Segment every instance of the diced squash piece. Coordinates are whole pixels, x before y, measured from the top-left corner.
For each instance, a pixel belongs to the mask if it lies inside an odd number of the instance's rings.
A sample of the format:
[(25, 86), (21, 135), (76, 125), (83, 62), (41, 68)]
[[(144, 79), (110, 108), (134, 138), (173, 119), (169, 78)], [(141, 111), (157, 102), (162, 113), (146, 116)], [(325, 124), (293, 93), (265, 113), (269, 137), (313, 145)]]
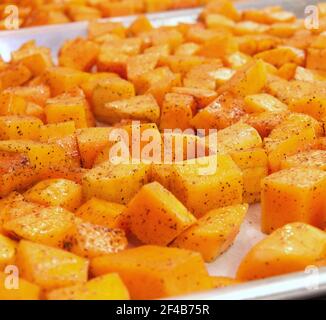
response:
[(232, 19), (228, 18), (227, 17), (220, 14), (214, 13), (210, 14), (207, 14), (205, 17), (205, 23), (207, 27), (207, 28), (212, 29), (224, 30), (229, 31), (235, 26), (235, 22)]
[(84, 97), (72, 96), (68, 94), (63, 94), (54, 98), (48, 99), (46, 104), (45, 109), (46, 118), (48, 123), (58, 123), (68, 121), (74, 121), (76, 128), (82, 128), (94, 125), (94, 120), (89, 107), (88, 103)]
[(159, 59), (159, 54), (155, 53), (144, 53), (146, 54), (142, 54), (134, 56), (129, 57), (127, 61), (127, 76), (128, 80), (133, 82), (136, 83), (138, 78), (147, 72), (154, 70), (158, 63)]
[(183, 94), (192, 96), (195, 100), (198, 109), (199, 108), (204, 108), (211, 103), (217, 98), (217, 94), (214, 90), (210, 90), (202, 88), (182, 87), (173, 87), (171, 91), (174, 93)]
[(29, 201), (41, 204), (47, 206), (59, 206), (71, 211), (75, 211), (81, 204), (82, 200), (82, 189), (80, 185), (70, 180), (64, 179), (49, 179), (41, 181), (24, 193), (25, 198)]
[(1, 234), (0, 235), (0, 271), (3, 271), (6, 266), (14, 264), (15, 260), (16, 254), (17, 243), (9, 238)]
[(220, 154), (201, 159), (204, 164), (196, 163), (198, 159), (194, 159), (195, 164), (185, 162), (185, 164), (175, 165), (172, 172), (173, 182), (170, 191), (197, 217), (201, 217), (210, 210), (230, 205), (242, 203), (243, 185), (242, 173), (230, 156)]
[(27, 112), (26, 111), (27, 104), (25, 99), (21, 97), (14, 94), (14, 93), (7, 91), (5, 91), (0, 93), (0, 114), (1, 116), (12, 115), (23, 115)]
[(119, 100), (106, 103), (103, 107), (101, 111), (101, 119), (107, 123), (112, 124), (117, 123), (124, 119), (137, 120), (149, 122), (158, 122), (160, 114), (160, 109), (156, 101), (152, 95), (138, 95), (138, 96), (123, 100)]
[(223, 60), (227, 67), (228, 67), (234, 70), (238, 70), (240, 69), (247, 64), (253, 61), (252, 57), (246, 54), (239, 51), (235, 52), (226, 56)]
[(0, 116), (0, 140), (11, 140), (9, 139), (17, 140), (39, 140), (40, 134), (40, 129), (43, 124), (41, 120), (35, 117), (25, 116), (16, 116)]
[(212, 262), (230, 247), (239, 231), (248, 209), (248, 205), (236, 205), (212, 210), (207, 213), (197, 221), (197, 223), (179, 235), (173, 242), (171, 246), (195, 251), (200, 253), (206, 262)]
[(149, 166), (142, 163), (138, 164), (126, 163), (114, 164), (109, 160), (90, 170), (84, 175), (82, 184), (84, 196), (87, 200), (93, 197), (97, 197), (105, 200), (123, 204), (128, 203), (131, 199), (146, 182), (148, 178), (148, 174)]
[(21, 64), (16, 64), (18, 65), (10, 65), (2, 70), (0, 70), (0, 90), (3, 90), (8, 88), (22, 85), (28, 81), (32, 76), (31, 72), (28, 68)]
[(325, 109), (326, 101), (326, 90), (324, 85), (317, 82), (313, 82), (301, 81), (293, 80), (295, 81), (274, 81), (270, 83), (268, 87), (268, 91), (273, 95), (289, 106), (289, 109), (294, 112), (305, 113), (312, 116), (318, 120), (323, 119), (326, 115)]
[(322, 71), (326, 71), (325, 59), (326, 55), (326, 48), (321, 49), (317, 48), (309, 48), (307, 51), (307, 58), (306, 67), (312, 69), (320, 70)]
[(102, 17), (101, 12), (97, 9), (92, 7), (75, 4), (71, 3), (73, 4), (67, 4), (67, 14), (72, 21), (90, 21), (99, 19)]
[(298, 167), (307, 168), (313, 168), (322, 170), (326, 171), (326, 150), (308, 150), (310, 151), (301, 152), (291, 156), (285, 157), (287, 158), (283, 160), (281, 164), (281, 168), (284, 169), (294, 168)]
[(245, 101), (245, 111), (249, 113), (254, 113), (269, 112), (267, 111), (274, 112), (279, 112), (286, 111), (288, 106), (276, 98), (268, 94), (262, 93), (258, 94), (246, 96)]
[(76, 129), (74, 121), (69, 121), (65, 122), (57, 123), (52, 124), (42, 125), (40, 129), (40, 141), (43, 142), (47, 142), (51, 139), (58, 138), (63, 138), (74, 133)]
[(114, 101), (123, 99), (127, 99), (131, 98), (135, 96), (135, 89), (133, 84), (123, 79), (113, 77), (102, 81), (98, 83), (96, 87), (94, 88), (91, 100), (94, 113), (100, 120), (104, 117), (103, 112), (105, 116), (105, 104)]
[(128, 290), (122, 281), (119, 275), (115, 273), (111, 273), (90, 280), (86, 283), (70, 287), (53, 290), (47, 294), (47, 299), (50, 300), (129, 300), (129, 294)]
[(128, 29), (128, 32), (133, 35), (136, 36), (144, 32), (152, 31), (153, 27), (151, 23), (148, 18), (144, 15), (140, 15), (132, 22)]
[(126, 210), (124, 213), (130, 220), (130, 228), (139, 240), (146, 244), (154, 244), (164, 246), (168, 245), (172, 241), (185, 230), (196, 222), (195, 217), (174, 197), (175, 196), (157, 182), (153, 182), (142, 187), (140, 190), (128, 205)]
[(65, 209), (58, 207), (50, 207), (48, 208), (44, 208), (39, 211), (33, 212), (10, 220), (3, 224), (3, 228), (7, 233), (20, 238), (52, 246), (64, 248), (66, 241), (69, 241), (74, 231), (74, 215)]
[(226, 128), (235, 123), (239, 121), (241, 117), (245, 114), (244, 109), (244, 103), (243, 99), (235, 98), (230, 94), (224, 93), (206, 107), (198, 112), (192, 119), (191, 124), (197, 129), (204, 129), (208, 130), (212, 128), (218, 129), (222, 129)]
[(36, 47), (35, 41), (31, 41), (24, 44), (16, 51), (12, 52), (12, 60), (15, 64), (20, 63), (25, 66), (31, 71), (34, 76), (40, 75), (48, 68), (52, 66), (52, 62), (51, 53), (50, 49), (45, 47)]
[(186, 42), (182, 44), (175, 50), (175, 55), (179, 55), (183, 56), (190, 55), (194, 55), (198, 53), (200, 47), (201, 46), (193, 42)]
[(247, 95), (259, 93), (265, 85), (267, 80), (267, 73), (265, 65), (261, 60), (257, 60), (250, 63), (244, 66), (235, 73), (233, 77), (218, 89), (218, 92), (221, 93), (228, 91), (238, 96), (243, 97), (247, 96)]
[(103, 226), (109, 228), (117, 228), (121, 227), (121, 224), (123, 220), (123, 213), (125, 209), (124, 205), (107, 201), (93, 197), (85, 203), (75, 212), (76, 216), (84, 221), (89, 222), (93, 224)]
[(130, 293), (131, 299), (151, 299), (175, 296), (197, 291), (211, 289), (212, 285), (205, 266), (200, 254), (185, 250), (174, 248), (167, 248), (155, 246), (142, 246), (137, 248), (93, 259), (91, 263), (91, 273), (97, 276), (112, 272), (118, 273), (127, 287)]
[(26, 111), (26, 115), (29, 116), (39, 118), (44, 124), (45, 120), (46, 122), (45, 115), (43, 107), (39, 105), (32, 102), (28, 102), (27, 104)]
[(160, 130), (167, 129), (174, 129), (178, 128), (184, 130), (191, 128), (190, 122), (196, 107), (195, 99), (191, 96), (183, 94), (173, 93), (169, 93), (165, 95), (163, 103), (161, 112), (160, 125)]
[(254, 280), (304, 270), (306, 267), (320, 263), (325, 265), (326, 251), (326, 233), (312, 226), (303, 223), (295, 222), (297, 223), (288, 224), (275, 231), (265, 239), (254, 246), (245, 257), (242, 261), (237, 272), (237, 279), (242, 280)]
[(88, 32), (89, 38), (94, 38), (104, 34), (113, 34), (118, 36), (122, 38), (124, 38), (126, 34), (126, 29), (121, 22), (113, 22), (109, 21), (105, 22), (93, 21), (89, 24)]
[(234, 34), (238, 36), (255, 35), (260, 35), (264, 34), (269, 30), (269, 26), (265, 24), (252, 21), (243, 21), (236, 23), (233, 29)]
[(307, 223), (322, 228), (326, 227), (326, 172), (317, 169), (305, 168), (294, 168), (283, 170), (273, 174), (263, 179), (262, 184), (262, 228), (263, 232), (269, 233), (288, 223), (299, 221)]
[(84, 82), (88, 78), (88, 74), (84, 72), (69, 68), (61, 67), (54, 67), (47, 69), (44, 75), (44, 79), (46, 84), (50, 87), (52, 96), (56, 96), (72, 89)]
[(304, 65), (305, 61), (305, 51), (302, 50), (297, 48), (290, 47), (284, 46), (280, 46), (280, 47), (259, 53), (255, 56), (255, 58), (264, 60), (265, 61), (277, 67), (278, 68), (285, 64), (286, 63), (294, 63), (298, 65)]
[[(40, 300), (41, 290), (37, 285), (30, 282), (24, 279), (20, 278), (16, 279), (18, 283), (18, 288), (11, 288), (11, 280), (13, 276), (2, 272), (0, 272), (0, 300)], [(6, 279), (9, 283), (9, 289), (6, 285)]]
[(193, 68), (200, 65), (204, 62), (204, 58), (199, 56), (195, 56), (195, 55), (191, 56), (187, 55), (188, 56), (174, 55), (169, 55), (160, 58), (160, 63), (159, 61), (160, 66), (166, 66), (170, 68), (174, 73), (180, 73), (182, 77), (183, 76), (187, 73)]
[(85, 71), (90, 70), (96, 61), (97, 56), (99, 52), (99, 47), (96, 43), (89, 40), (84, 39), (80, 38), (75, 39), (66, 41), (61, 48), (59, 54), (59, 65), (65, 67)]
[(152, 94), (158, 103), (160, 105), (161, 105), (165, 95), (167, 93), (171, 90), (172, 87), (180, 84), (180, 78), (175, 74), (167, 67), (161, 67), (145, 73), (139, 77), (134, 83), (138, 94)]
[(112, 128), (97, 127), (97, 128), (91, 127), (93, 128), (84, 128), (77, 131), (77, 137), (78, 147), (81, 158), (82, 164), (84, 168), (92, 168), (92, 167), (97, 156), (109, 142), (109, 136)]
[(227, 277), (213, 276), (212, 275), (211, 279), (213, 283), (214, 288), (223, 288), (240, 284), (243, 283), (239, 280)]
[(321, 71), (309, 69), (298, 66), (295, 71), (294, 79), (296, 80), (303, 81), (313, 82), (318, 81), (326, 81), (326, 73), (325, 71)]
[(213, 1), (207, 2), (207, 4), (202, 13), (201, 12), (201, 17), (205, 17), (209, 14), (219, 14), (233, 20), (234, 21), (239, 21), (241, 18), (241, 14), (237, 9), (232, 1), (228, 0), (221, 0), (217, 1)]
[(91, 258), (121, 251), (125, 249), (128, 243), (123, 230), (117, 229), (110, 229), (106, 227), (92, 224), (88, 222), (84, 222), (78, 219), (76, 222), (76, 229), (75, 233), (71, 237), (70, 243), (67, 242), (65, 248), (66, 249), (80, 256), (87, 258)]
[(25, 240), (21, 240), (18, 246), (17, 257), (17, 265), (23, 278), (36, 284), (46, 290), (50, 290), (85, 283), (88, 277), (88, 262), (87, 260), (76, 255), (65, 251), (61, 249), (55, 248), (40, 244), (38, 244)]

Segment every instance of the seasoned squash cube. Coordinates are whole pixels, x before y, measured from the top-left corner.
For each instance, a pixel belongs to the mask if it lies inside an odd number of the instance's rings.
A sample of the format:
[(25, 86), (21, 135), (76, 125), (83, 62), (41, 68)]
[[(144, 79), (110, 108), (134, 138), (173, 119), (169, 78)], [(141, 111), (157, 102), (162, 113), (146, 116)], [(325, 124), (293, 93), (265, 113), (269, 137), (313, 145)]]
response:
[(319, 70), (324, 71), (326, 71), (325, 59), (326, 55), (326, 48), (308, 48), (307, 53), (307, 59), (306, 64), (307, 68)]
[(273, 174), (263, 179), (262, 184), (262, 228), (263, 232), (269, 233), (288, 223), (298, 221), (308, 223), (315, 226), (323, 228), (326, 226), (326, 172), (317, 169), (303, 168), (293, 168), (291, 169), (283, 170)]
[(43, 142), (48, 142), (50, 139), (63, 138), (74, 133), (76, 129), (74, 121), (68, 121), (66, 122), (56, 123), (52, 124), (42, 125), (40, 129), (40, 141)]
[(18, 288), (7, 288), (6, 285), (6, 280), (9, 278), (7, 277), (12, 278), (12, 276), (2, 272), (0, 272), (0, 300), (39, 300), (41, 295), (41, 289), (37, 285), (30, 282), (24, 279), (20, 278), (17, 279), (18, 283), (19, 283)]
[(25, 66), (31, 71), (34, 76), (40, 75), (47, 69), (53, 65), (50, 49), (45, 47), (37, 47), (34, 41), (29, 41), (21, 46), (18, 50), (12, 53), (12, 60), (15, 64), (20, 63)]
[(273, 112), (280, 112), (285, 111), (288, 109), (286, 104), (282, 103), (281, 101), (274, 97), (268, 94), (262, 93), (260, 94), (250, 95), (246, 96), (245, 101), (245, 111), (249, 113), (253, 113), (268, 112), (268, 111)]
[(4, 223), (3, 228), (6, 232), (20, 238), (52, 246), (61, 247), (65, 247), (66, 243), (74, 233), (74, 215), (68, 211), (59, 207), (50, 207), (48, 208), (44, 208), (26, 215), (14, 218)]
[(44, 79), (46, 84), (50, 87), (52, 96), (56, 96), (72, 89), (84, 82), (90, 76), (86, 73), (74, 69), (62, 67), (52, 67), (47, 70), (44, 75)]
[(146, 244), (153, 244), (166, 246), (185, 230), (196, 222), (195, 218), (171, 193), (157, 182), (153, 182), (142, 187), (135, 197), (130, 201), (124, 214), (126, 216), (130, 219), (130, 228), (139, 240)]
[(86, 71), (92, 68), (96, 61), (97, 56), (99, 52), (99, 48), (98, 44), (89, 40), (84, 39), (80, 38), (75, 39), (66, 41), (61, 48), (59, 54), (59, 65), (65, 67), (79, 70)]
[(78, 219), (76, 222), (76, 232), (72, 235), (70, 243), (67, 242), (65, 248), (66, 249), (80, 256), (87, 258), (93, 258), (97, 256), (105, 255), (111, 253), (115, 253), (124, 250), (127, 246), (128, 242), (126, 238), (123, 230), (119, 229), (110, 229), (106, 227), (89, 223)]
[(9, 238), (1, 234), (0, 235), (0, 271), (3, 271), (6, 266), (14, 264), (15, 260), (16, 254), (17, 243)]
[(75, 211), (81, 204), (82, 198), (82, 187), (78, 184), (70, 180), (62, 179), (47, 179), (49, 180), (44, 180), (38, 183), (33, 187), (24, 193), (24, 197), (29, 201), (41, 204), (47, 206), (59, 206), (71, 211)]
[(25, 116), (0, 116), (0, 140), (11, 140), (9, 139), (17, 140), (39, 140), (40, 136), (40, 129), (43, 124), (41, 120), (35, 117)]
[(94, 88), (91, 100), (94, 113), (100, 120), (105, 114), (105, 104), (114, 101), (123, 99), (127, 99), (131, 98), (135, 96), (135, 90), (133, 84), (123, 79), (117, 77), (113, 77), (102, 81), (98, 83), (96, 87)]
[(118, 36), (122, 38), (124, 38), (126, 34), (126, 29), (122, 23), (120, 22), (112, 22), (110, 21), (106, 22), (92, 21), (89, 25), (88, 32), (89, 38), (94, 38), (104, 34), (113, 34)]
[(124, 119), (137, 120), (149, 122), (158, 122), (160, 115), (160, 109), (156, 101), (152, 95), (141, 95), (127, 99), (109, 102), (104, 105), (101, 111), (100, 117), (107, 123), (112, 124), (117, 123)]
[(93, 224), (103, 226), (109, 228), (117, 228), (121, 227), (122, 217), (123, 219), (123, 213), (125, 209), (125, 206), (121, 204), (110, 202), (93, 197), (81, 206), (76, 212), (76, 216), (80, 218), (84, 221), (89, 222)]
[(25, 99), (11, 92), (7, 91), (4, 91), (0, 93), (0, 114), (1, 116), (12, 115), (22, 115), (26, 114), (26, 111), (27, 103)]
[(312, 226), (303, 223), (295, 222), (297, 223), (288, 224), (275, 231), (265, 239), (260, 242), (253, 247), (241, 262), (237, 272), (237, 278), (240, 280), (254, 280), (294, 272), (303, 270), (307, 267), (312, 265), (319, 264), (325, 265), (326, 255), (326, 233)]
[(70, 287), (53, 290), (47, 294), (47, 299), (52, 300), (129, 300), (129, 294), (128, 290), (118, 274), (114, 273), (110, 273), (90, 280), (86, 283)]
[(198, 220), (196, 224), (189, 228), (178, 236), (173, 242), (171, 246), (195, 251), (200, 253), (206, 262), (212, 262), (225, 251), (230, 247), (239, 231), (248, 209), (248, 205), (235, 205), (210, 211)]
[(190, 122), (196, 109), (195, 99), (191, 96), (183, 94), (173, 93), (169, 93), (165, 95), (163, 103), (161, 112), (160, 125), (160, 130), (169, 129), (178, 129), (185, 130), (192, 127), (190, 124)]
[(193, 165), (191, 160), (182, 164), (176, 164), (173, 168), (173, 175), (174, 179), (170, 191), (197, 217), (201, 217), (210, 210), (231, 205), (242, 203), (243, 185), (243, 179), (241, 171), (233, 161), (231, 157), (227, 155), (220, 154), (201, 159), (205, 164), (203, 165), (198, 159), (194, 159), (195, 163)]
[(143, 246), (125, 251), (96, 258), (91, 261), (91, 271), (93, 275), (97, 276), (112, 272), (118, 273), (127, 287), (130, 293), (131, 299), (151, 299), (175, 296), (192, 292), (211, 289), (212, 285), (205, 266), (200, 254), (190, 251), (174, 248), (167, 248), (155, 246)]
[(267, 72), (265, 64), (261, 60), (257, 60), (247, 64), (237, 71), (232, 78), (219, 88), (217, 92), (222, 93), (228, 91), (238, 96), (243, 97), (247, 96), (247, 95), (259, 93), (265, 85), (267, 80)]
[(150, 31), (154, 28), (153, 27), (149, 19), (144, 15), (140, 15), (131, 23), (128, 29), (128, 32), (133, 35), (136, 36), (144, 32)]
[(23, 278), (36, 284), (45, 290), (49, 290), (85, 283), (88, 277), (88, 262), (87, 260), (76, 255), (57, 248), (50, 247), (45, 245), (39, 244), (24, 240), (21, 240), (18, 246), (17, 257), (16, 263)]
[(114, 164), (109, 160), (90, 170), (84, 175), (82, 185), (85, 198), (87, 200), (93, 197), (97, 197), (105, 200), (123, 204), (128, 203), (131, 199), (146, 182), (148, 180), (149, 166), (142, 163), (138, 164), (126, 163)]
[(46, 104), (45, 109), (46, 118), (48, 123), (58, 123), (68, 121), (74, 121), (76, 128), (81, 128), (88, 127), (94, 125), (94, 120), (89, 107), (87, 100), (83, 97), (78, 97), (70, 96), (67, 94), (63, 94), (61, 95), (47, 100)]
[(176, 55), (167, 55), (169, 56), (161, 57), (160, 60), (159, 65), (162, 66), (166, 66), (170, 68), (174, 73), (180, 73), (182, 77), (186, 75), (191, 69), (204, 63), (205, 59), (202, 57), (197, 56), (193, 55), (194, 56), (188, 55), (184, 56)]
[(282, 161), (281, 166), (282, 169), (286, 169), (298, 167), (309, 168), (313, 168), (322, 170), (326, 171), (326, 150), (308, 150), (310, 151), (301, 152), (291, 156), (285, 157), (287, 158)]
[(0, 89), (2, 90), (6, 89), (10, 87), (19, 86), (25, 83), (32, 77), (32, 73), (31, 72), (28, 68), (21, 64), (16, 64), (18, 65), (10, 65), (2, 70), (0, 70)]

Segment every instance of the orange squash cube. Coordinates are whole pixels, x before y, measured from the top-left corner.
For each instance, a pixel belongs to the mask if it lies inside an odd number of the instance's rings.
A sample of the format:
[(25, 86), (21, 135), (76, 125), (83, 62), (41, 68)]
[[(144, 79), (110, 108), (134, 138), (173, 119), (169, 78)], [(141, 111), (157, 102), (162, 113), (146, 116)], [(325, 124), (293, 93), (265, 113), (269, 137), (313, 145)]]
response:
[(146, 244), (153, 244), (165, 246), (167, 245), (186, 229), (196, 222), (195, 218), (172, 194), (157, 182), (153, 182), (142, 187), (132, 200), (128, 204), (126, 211), (124, 213), (130, 220), (130, 228), (139, 240)]
[(80, 185), (70, 180), (62, 179), (49, 179), (41, 181), (24, 193), (25, 198), (29, 201), (41, 204), (47, 206), (59, 206), (71, 211), (75, 211), (81, 204), (82, 200), (82, 189)]
[(103, 226), (109, 228), (120, 228), (123, 218), (123, 213), (125, 209), (124, 205), (107, 201), (93, 197), (85, 203), (75, 212), (76, 216), (84, 221), (89, 222), (93, 224)]
[(31, 72), (28, 68), (21, 64), (16, 64), (18, 65), (9, 65), (5, 68), (2, 70), (0, 70), (0, 90), (3, 90), (8, 88), (22, 85), (28, 81), (32, 76)]
[(118, 273), (128, 289), (130, 293), (131, 299), (152, 299), (175, 296), (192, 292), (211, 289), (212, 284), (203, 261), (200, 254), (190, 251), (174, 248), (167, 248), (156, 246), (143, 246), (136, 248), (123, 251), (116, 254), (112, 254), (101, 257), (94, 258), (91, 263), (91, 271), (93, 275), (98, 276), (112, 272)]
[(76, 255), (57, 248), (50, 247), (45, 245), (39, 244), (24, 240), (21, 240), (18, 246), (17, 255), (17, 265), (23, 278), (36, 284), (45, 290), (49, 290), (85, 283), (88, 278), (88, 262), (87, 260)]
[(50, 291), (47, 295), (47, 300), (129, 300), (129, 294), (128, 290), (121, 279), (119, 275), (115, 273), (111, 273), (90, 280), (84, 284), (82, 284), (70, 287), (58, 289)]
[(22, 115), (26, 114), (26, 111), (27, 103), (25, 99), (12, 93), (12, 92), (5, 91), (0, 93), (0, 114), (1, 116), (14, 115)]
[(10, 265), (14, 264), (16, 255), (17, 243), (9, 238), (1, 234), (0, 235), (0, 271), (3, 271), (7, 265)]
[(186, 230), (177, 237), (173, 242), (171, 246), (194, 251), (199, 252), (207, 263), (213, 261), (230, 247), (239, 231), (248, 209), (248, 205), (236, 205), (227, 207), (211, 210), (198, 220), (196, 224)]
[(75, 123), (74, 121), (69, 121), (65, 122), (57, 123), (52, 124), (42, 125), (40, 129), (40, 141), (43, 142), (47, 142), (51, 139), (63, 138), (68, 136), (74, 134), (75, 130), (76, 130)]
[(146, 73), (154, 70), (158, 63), (159, 59), (159, 54), (157, 53), (144, 53), (146, 54), (141, 54), (134, 56), (129, 57), (127, 61), (127, 76), (128, 80), (136, 84), (139, 77)]
[(303, 270), (309, 266), (318, 264), (325, 265), (326, 251), (326, 233), (323, 231), (304, 223), (295, 222), (297, 223), (288, 224), (275, 231), (265, 239), (255, 245), (243, 259), (237, 271), (237, 279), (245, 281), (251, 280), (255, 280), (274, 276)]
[(245, 97), (245, 111), (249, 113), (273, 112), (280, 112), (285, 111), (288, 109), (287, 105), (282, 102), (276, 98), (268, 94), (262, 93), (259, 94), (249, 95)]
[(326, 150), (310, 150), (308, 151), (304, 151), (288, 157), (282, 161), (281, 166), (282, 169), (286, 169), (299, 167), (308, 168), (313, 168), (322, 170), (326, 171)]
[(269, 233), (286, 224), (298, 221), (308, 223), (317, 227), (324, 228), (326, 224), (326, 217), (325, 213), (326, 203), (326, 172), (317, 169), (305, 168), (292, 168), (290, 169), (282, 170), (263, 179), (262, 184), (262, 228), (263, 232)]

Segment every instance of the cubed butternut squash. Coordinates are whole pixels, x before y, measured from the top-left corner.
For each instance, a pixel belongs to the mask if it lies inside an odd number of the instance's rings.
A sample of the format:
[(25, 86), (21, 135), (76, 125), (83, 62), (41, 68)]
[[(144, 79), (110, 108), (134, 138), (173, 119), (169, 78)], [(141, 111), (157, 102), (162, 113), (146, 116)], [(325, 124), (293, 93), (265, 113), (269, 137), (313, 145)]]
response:
[(307, 266), (318, 264), (325, 265), (326, 251), (326, 233), (323, 231), (304, 223), (296, 222), (297, 223), (288, 224), (275, 231), (265, 239), (255, 245), (243, 259), (237, 271), (237, 279), (245, 281), (250, 280), (255, 280), (274, 276), (304, 270)]
[[(13, 275), (1, 272), (0, 273), (0, 299), (3, 300), (39, 300), (41, 296), (41, 288), (35, 284), (32, 283), (22, 278), (15, 279), (18, 283), (18, 287), (11, 287), (12, 279)], [(7, 281), (9, 284), (8, 288), (6, 285)]]
[(298, 167), (309, 168), (313, 168), (322, 170), (326, 171), (326, 150), (307, 150), (309, 151), (300, 152), (291, 156), (285, 157), (287, 158), (283, 160), (281, 164), (281, 168), (284, 169), (294, 168)]
[(145, 184), (148, 179), (149, 169), (149, 165), (141, 163), (137, 164), (127, 163), (114, 164), (109, 160), (89, 170), (84, 176), (82, 184), (84, 197), (88, 200), (93, 197), (97, 197), (105, 200), (123, 204), (127, 204), (137, 192), (141, 186)]
[(85, 203), (75, 212), (76, 216), (84, 221), (89, 222), (93, 224), (103, 226), (109, 228), (117, 228), (121, 227), (121, 223), (123, 222), (123, 213), (125, 209), (124, 205), (107, 201), (93, 197)]
[(323, 228), (326, 224), (325, 210), (326, 204), (326, 173), (322, 170), (307, 168), (293, 168), (282, 170), (263, 179), (262, 184), (262, 228), (263, 232), (270, 233), (285, 224), (298, 221), (308, 223), (315, 226)]
[(17, 243), (9, 238), (1, 234), (0, 235), (0, 270), (3, 271), (7, 265), (11, 265), (14, 264), (16, 255)]
[(171, 246), (195, 251), (200, 253), (206, 262), (212, 262), (230, 247), (239, 231), (248, 209), (248, 205), (236, 205), (212, 210), (207, 213), (197, 221), (197, 223), (183, 232), (172, 242)]
[(97, 256), (105, 255), (111, 253), (115, 253), (124, 250), (127, 246), (128, 242), (126, 238), (123, 230), (119, 229), (110, 229), (106, 227), (98, 225), (83, 221), (79, 219), (76, 219), (76, 226), (75, 231), (71, 238), (70, 243), (66, 242), (65, 249), (70, 251), (80, 256), (87, 258), (93, 258)]
[(49, 179), (41, 181), (24, 193), (24, 197), (29, 201), (41, 204), (47, 206), (59, 206), (71, 211), (75, 211), (81, 204), (82, 200), (82, 190), (81, 186), (73, 181), (65, 179)]
[(124, 214), (130, 221), (130, 228), (139, 240), (146, 244), (153, 244), (165, 246), (167, 245), (186, 229), (195, 223), (196, 221), (195, 217), (176, 199), (174, 195), (157, 182), (153, 182), (142, 187), (132, 200), (128, 203), (127, 208)]
[(197, 291), (206, 290), (212, 288), (212, 284), (203, 261), (200, 254), (190, 251), (174, 248), (167, 248), (155, 246), (143, 246), (136, 248), (123, 251), (116, 254), (112, 254), (101, 257), (94, 258), (91, 263), (91, 271), (93, 275), (98, 276), (111, 272), (115, 272), (119, 274), (128, 289), (130, 293), (131, 299), (151, 299), (175, 296)]
[(1, 116), (14, 115), (22, 115), (26, 114), (26, 111), (27, 103), (25, 99), (19, 96), (18, 96), (12, 92), (6, 91), (4, 91), (0, 93), (0, 112)]
[(63, 138), (74, 133), (76, 129), (75, 122), (73, 121), (66, 121), (68, 122), (63, 122), (51, 124), (43, 125), (40, 128), (40, 141), (43, 142), (47, 142), (50, 140), (58, 138)]
[(118, 274), (114, 273), (110, 273), (90, 280), (87, 283), (54, 290), (50, 291), (47, 295), (47, 300), (129, 300), (129, 294), (128, 290)]
[(43, 208), (37, 211), (18, 217), (12, 219), (4, 223), (3, 228), (7, 233), (16, 237), (52, 246), (64, 248), (67, 241), (69, 241), (74, 231), (74, 215), (68, 211), (59, 207), (50, 207), (48, 208)]
[(273, 112), (280, 112), (285, 111), (288, 109), (287, 105), (282, 102), (276, 98), (268, 94), (262, 93), (259, 94), (251, 95), (245, 97), (245, 111), (249, 113)]
[(32, 73), (31, 72), (28, 68), (21, 64), (16, 64), (18, 65), (8, 65), (7, 67), (0, 71), (0, 89), (3, 90), (8, 88), (11, 87), (23, 85), (25, 83), (32, 77)]
[(87, 260), (69, 252), (63, 250), (32, 242), (25, 240), (21, 240), (18, 246), (16, 263), (20, 271), (21, 276), (25, 279), (34, 283), (45, 290), (50, 290), (85, 283), (88, 277), (88, 262)]

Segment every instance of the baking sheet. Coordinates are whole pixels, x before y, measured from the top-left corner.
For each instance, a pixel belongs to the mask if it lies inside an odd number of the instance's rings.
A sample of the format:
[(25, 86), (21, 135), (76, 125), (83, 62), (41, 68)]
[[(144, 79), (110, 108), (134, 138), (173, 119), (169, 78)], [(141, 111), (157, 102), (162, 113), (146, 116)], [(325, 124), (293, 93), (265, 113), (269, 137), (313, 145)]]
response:
[[(308, 290), (305, 285), (306, 273), (301, 273), (252, 282), (234, 287), (224, 289), (214, 290), (207, 293), (192, 295), (185, 298), (200, 299), (226, 299), (265, 298), (297, 298), (314, 296), (322, 293), (326, 293), (326, 269), (320, 272), (319, 287), (312, 290)], [(0, 53), (5, 60), (10, 60), (10, 53), (26, 41), (34, 39), (38, 44), (51, 48), (54, 58), (64, 40), (70, 39), (80, 36), (86, 35), (87, 29), (87, 22), (79, 22), (62, 25), (36, 27), (23, 29), (16, 31), (6, 31), (0, 32)], [(247, 217), (233, 246), (213, 263), (207, 264), (207, 267), (211, 275), (226, 276), (234, 276), (240, 262), (252, 246), (265, 237), (260, 231), (260, 204), (250, 206)], [(155, 26), (170, 25), (174, 25), (181, 22), (193, 22), (197, 17), (201, 9), (192, 9), (188, 10), (179, 10), (165, 13), (153, 14), (148, 15)], [(281, 5), (285, 8), (294, 12), (301, 18), (304, 14), (305, 5), (318, 3), (319, 1), (290, 0), (284, 1), (261, 0), (259, 1), (248, 1), (237, 4), (240, 9), (256, 7), (263, 7), (273, 5)], [(133, 17), (125, 17), (123, 18), (113, 18), (112, 21), (120, 21), (127, 25), (135, 18)]]

